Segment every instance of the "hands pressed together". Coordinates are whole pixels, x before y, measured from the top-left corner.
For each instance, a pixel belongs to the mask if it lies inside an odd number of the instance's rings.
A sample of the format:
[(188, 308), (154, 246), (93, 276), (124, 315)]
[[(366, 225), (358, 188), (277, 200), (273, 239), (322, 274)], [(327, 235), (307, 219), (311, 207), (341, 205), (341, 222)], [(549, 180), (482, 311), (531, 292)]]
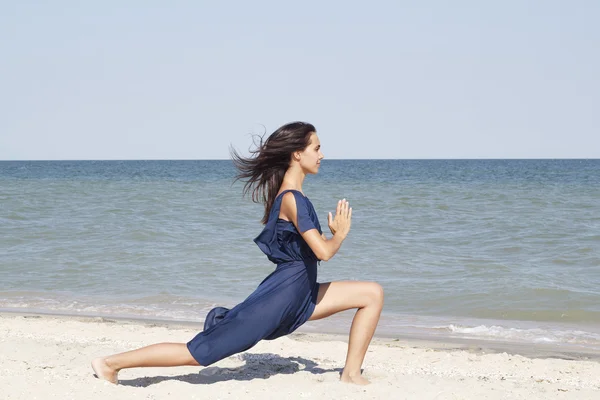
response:
[(330, 231), (334, 235), (341, 235), (342, 239), (346, 237), (350, 230), (351, 225), (352, 209), (349, 205), (349, 203), (346, 199), (338, 200), (335, 216), (334, 218), (331, 212), (329, 212), (328, 217), (328, 223)]

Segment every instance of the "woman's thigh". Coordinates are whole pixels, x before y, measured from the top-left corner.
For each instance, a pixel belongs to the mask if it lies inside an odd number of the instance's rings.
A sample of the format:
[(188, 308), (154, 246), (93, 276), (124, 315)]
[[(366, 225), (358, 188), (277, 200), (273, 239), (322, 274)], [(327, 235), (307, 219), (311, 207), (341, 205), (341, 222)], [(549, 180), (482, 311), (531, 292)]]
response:
[(380, 284), (373, 282), (347, 281), (335, 281), (337, 282), (320, 283), (317, 301), (315, 309), (309, 320), (316, 320), (321, 319), (342, 311), (355, 308), (362, 308), (372, 304), (376, 304), (383, 305), (383, 290)]

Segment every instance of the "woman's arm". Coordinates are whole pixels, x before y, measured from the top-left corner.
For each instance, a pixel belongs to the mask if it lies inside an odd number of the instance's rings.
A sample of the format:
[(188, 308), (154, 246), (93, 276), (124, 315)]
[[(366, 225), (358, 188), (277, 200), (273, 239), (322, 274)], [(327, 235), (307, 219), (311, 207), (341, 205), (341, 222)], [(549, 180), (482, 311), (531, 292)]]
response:
[(347, 201), (343, 200), (339, 200), (336, 212), (335, 219), (329, 213), (328, 220), (331, 229), (334, 234), (330, 239), (327, 239), (324, 234), (320, 234), (316, 228), (301, 232), (299, 228), (296, 201), (293, 193), (289, 192), (283, 196), (280, 217), (284, 217), (293, 223), (313, 252), (320, 260), (327, 261), (335, 255), (338, 251), (346, 237), (350, 229), (352, 211)]
[(301, 234), (304, 239), (315, 254), (319, 260), (327, 261), (335, 255), (339, 250), (344, 239), (339, 235), (335, 235), (329, 239), (323, 239), (315, 228)]

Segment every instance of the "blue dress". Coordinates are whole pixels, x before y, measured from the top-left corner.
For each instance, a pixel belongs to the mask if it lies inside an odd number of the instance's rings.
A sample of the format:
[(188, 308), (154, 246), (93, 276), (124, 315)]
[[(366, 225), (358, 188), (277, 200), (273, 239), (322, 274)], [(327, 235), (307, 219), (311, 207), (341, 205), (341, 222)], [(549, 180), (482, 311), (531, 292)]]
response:
[[(298, 191), (286, 190), (277, 196), (271, 208), (268, 220), (263, 230), (254, 240), (258, 246), (277, 267), (272, 273), (263, 280), (253, 293), (241, 303), (231, 309), (216, 307), (207, 314), (203, 330), (186, 344), (194, 359), (202, 366), (208, 366), (231, 355), (247, 350), (263, 339), (270, 340), (292, 333), (310, 318), (315, 308), (319, 287), (317, 280), (317, 265), (318, 259), (299, 233), (312, 229), (322, 232), (314, 207), (308, 198)], [(295, 198), (297, 210), (298, 231), (293, 223), (279, 218), (282, 198), (286, 192), (292, 192)]]

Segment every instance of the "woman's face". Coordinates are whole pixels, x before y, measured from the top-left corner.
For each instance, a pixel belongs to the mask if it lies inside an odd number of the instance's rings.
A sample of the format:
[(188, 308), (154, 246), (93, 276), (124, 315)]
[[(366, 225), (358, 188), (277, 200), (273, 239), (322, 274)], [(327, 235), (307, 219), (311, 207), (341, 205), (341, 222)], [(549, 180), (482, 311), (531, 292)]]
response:
[(299, 161), (302, 168), (306, 173), (310, 173), (315, 174), (319, 172), (320, 162), (324, 157), (323, 153), (321, 151), (321, 147), (319, 139), (316, 133), (312, 133), (310, 139), (309, 145), (301, 152), (299, 154), (300, 159)]

